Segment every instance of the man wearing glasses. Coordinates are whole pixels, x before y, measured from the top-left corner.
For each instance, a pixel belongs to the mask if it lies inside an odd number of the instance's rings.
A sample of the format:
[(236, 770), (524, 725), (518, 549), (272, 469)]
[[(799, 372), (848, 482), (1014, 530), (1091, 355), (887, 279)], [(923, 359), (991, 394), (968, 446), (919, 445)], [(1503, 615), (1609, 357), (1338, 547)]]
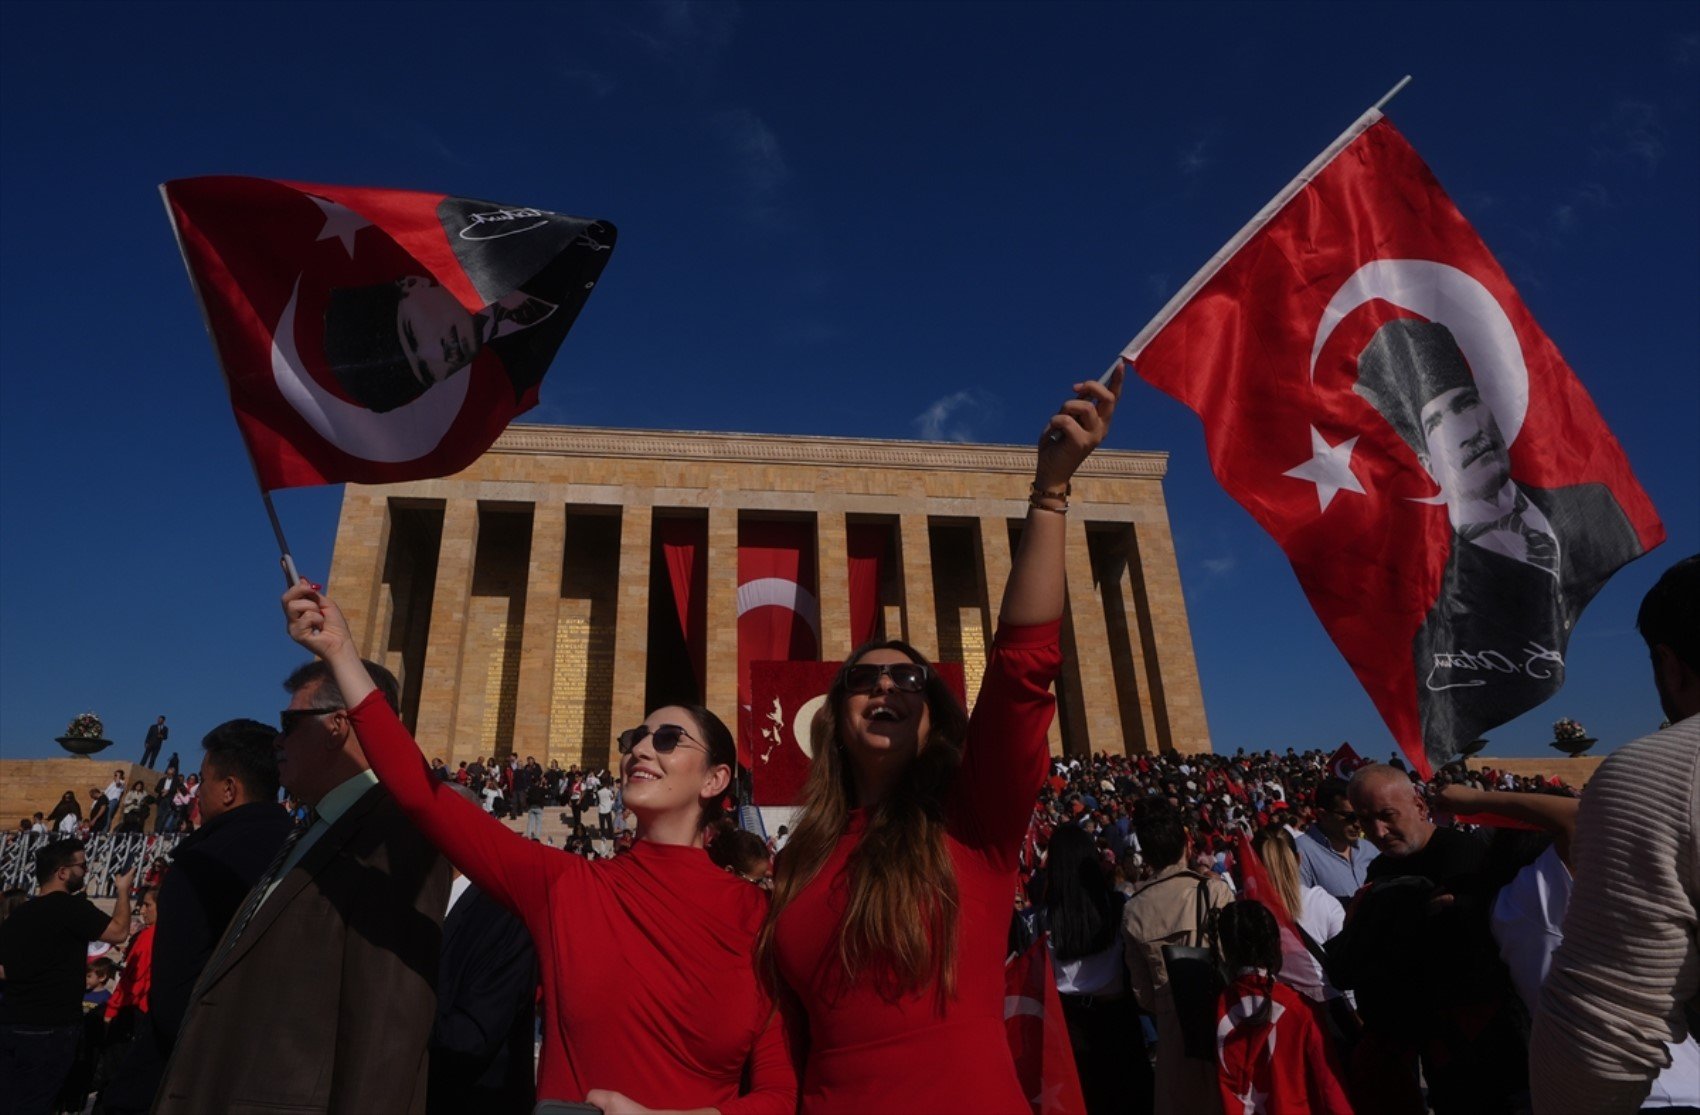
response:
[(6, 995), (0, 1003), (0, 1082), (5, 1091), (6, 1109), (19, 1115), (48, 1115), (72, 1066), (83, 1025), (82, 1003), (88, 942), (96, 940), (119, 945), (128, 938), (135, 866), (113, 880), (118, 894), (110, 917), (82, 895), (89, 867), (83, 842), (72, 839), (48, 843), (36, 853), (37, 895), (0, 924), (0, 979), (6, 979)]
[[(291, 697), (276, 743), (280, 781), (293, 797), (311, 807), (305, 824), (297, 824), (234, 917), (197, 983), (154, 1110), (162, 1115), (267, 1107), (304, 1111), (423, 1111), (426, 1092), (426, 1046), (435, 1010), (435, 984), (450, 881), (448, 865), (403, 814), (371, 771), (329, 669), (316, 660), (295, 671), (284, 684)], [(400, 703), (396, 678), (379, 664), (365, 662), (369, 675), (393, 709)]]
[(1319, 784), (1315, 793), (1315, 819), (1298, 840), (1301, 883), (1307, 887), (1320, 887), (1346, 905), (1366, 881), (1368, 866), (1380, 853), (1362, 838), (1349, 798), (1347, 782), (1338, 778), (1326, 778)]

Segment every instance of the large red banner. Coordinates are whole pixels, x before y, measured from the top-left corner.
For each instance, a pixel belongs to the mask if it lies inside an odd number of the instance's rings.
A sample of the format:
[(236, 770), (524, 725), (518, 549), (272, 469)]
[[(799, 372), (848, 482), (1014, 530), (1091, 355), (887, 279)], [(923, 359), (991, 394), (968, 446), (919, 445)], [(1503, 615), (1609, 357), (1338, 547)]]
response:
[(1145, 342), (1124, 352), (1144, 378), (1199, 413), (1217, 479), (1284, 548), (1313, 607), (1414, 767), (1426, 776), (1484, 733), (1552, 696), (1563, 682), (1568, 638), (1584, 607), (1614, 570), (1663, 541), (1664, 527), (1590, 398), (1482, 241), (1408, 144), (1388, 122), (1371, 113), (1358, 134), (1300, 180), (1302, 186), (1201, 273), (1183, 306)]

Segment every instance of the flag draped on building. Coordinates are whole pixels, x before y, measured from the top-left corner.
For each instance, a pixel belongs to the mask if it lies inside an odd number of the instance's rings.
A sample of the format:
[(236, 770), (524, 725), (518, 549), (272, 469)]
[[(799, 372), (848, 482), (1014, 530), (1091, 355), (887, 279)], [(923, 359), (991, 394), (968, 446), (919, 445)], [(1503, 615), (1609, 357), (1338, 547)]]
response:
[(1200, 414), (1213, 470), (1224, 487), (1282, 545), (1314, 609), (1413, 765), (1425, 776), (1485, 732), (1548, 699), (1563, 684), (1568, 637), (1583, 608), (1616, 569), (1662, 541), (1664, 528), (1593, 403), (1487, 248), (1404, 138), (1374, 109), (1318, 158), (1195, 277), (1123, 353), (1145, 379)]
[(487, 449), (509, 422), (536, 404), (540, 382), (611, 254), (616, 230), (605, 222), (439, 194), (315, 185), (220, 175), (168, 182), (161, 191), (223, 368), (237, 421), (264, 490), (340, 482), (385, 483), (443, 475), (463, 469)]

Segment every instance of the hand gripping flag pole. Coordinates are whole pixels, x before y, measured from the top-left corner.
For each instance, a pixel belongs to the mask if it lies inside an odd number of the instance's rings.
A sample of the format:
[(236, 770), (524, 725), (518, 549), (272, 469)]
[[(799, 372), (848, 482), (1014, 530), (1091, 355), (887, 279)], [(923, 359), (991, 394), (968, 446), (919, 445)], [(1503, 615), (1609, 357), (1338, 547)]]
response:
[[(286, 580), (286, 588), (291, 588), (301, 580), (269, 490), (263, 484), (251, 448), (244, 438), (244, 449), (261, 496), (263, 505), (280, 552), (280, 564)], [(180, 255), (184, 263), (204, 325), (217, 353), (217, 339), (202, 291), (184, 248), (182, 236), (164, 183), (159, 189)], [(225, 377), (226, 391), (230, 391), (229, 379)]]

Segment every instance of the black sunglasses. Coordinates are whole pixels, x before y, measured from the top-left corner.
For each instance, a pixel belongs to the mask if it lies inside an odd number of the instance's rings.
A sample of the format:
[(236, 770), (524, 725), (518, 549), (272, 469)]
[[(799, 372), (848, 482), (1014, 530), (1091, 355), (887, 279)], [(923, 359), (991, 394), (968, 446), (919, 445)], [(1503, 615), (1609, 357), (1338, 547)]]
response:
[(881, 676), (889, 678), (895, 690), (913, 693), (924, 691), (929, 672), (927, 667), (916, 663), (901, 662), (888, 664), (859, 663), (847, 667), (844, 672), (844, 682), (847, 690), (855, 693), (868, 693), (878, 690)]
[(313, 717), (345, 711), (344, 707), (327, 707), (283, 710), (279, 715), (280, 727), (279, 737), (288, 736), (306, 720)]
[(653, 748), (657, 754), (668, 754), (674, 751), (682, 740), (688, 739), (703, 747), (706, 753), (707, 748), (688, 734), (684, 728), (671, 724), (664, 724), (652, 730), (646, 724), (624, 731), (617, 738), (617, 747), (620, 755), (630, 754), (637, 744), (647, 737), (651, 738)]

